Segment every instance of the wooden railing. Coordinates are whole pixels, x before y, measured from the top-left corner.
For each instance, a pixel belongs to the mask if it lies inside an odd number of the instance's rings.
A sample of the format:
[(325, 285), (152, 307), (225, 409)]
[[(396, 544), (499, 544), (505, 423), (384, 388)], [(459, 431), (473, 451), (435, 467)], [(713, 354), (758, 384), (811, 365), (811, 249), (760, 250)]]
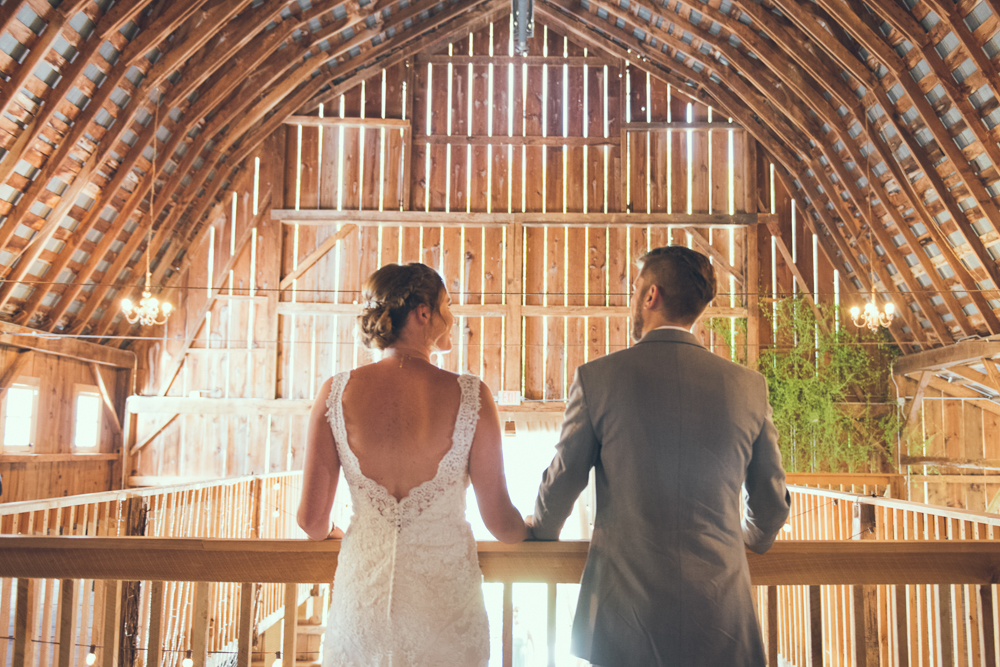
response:
[[(291, 539), (305, 537), (294, 521), (301, 488), (301, 471), (198, 483), (179, 486), (147, 488), (0, 505), (0, 535), (104, 537), (140, 536), (162, 538)], [(90, 579), (66, 583), (58, 579), (39, 582), (31, 591), (35, 601), (31, 623), (35, 628), (48, 628), (50, 635), (61, 622), (58, 611), (64, 595), (72, 595), (73, 607), (79, 610), (72, 658), (67, 654), (68, 665), (83, 665), (91, 645), (101, 645), (106, 625), (102, 612), (107, 594), (124, 601), (126, 618), (148, 618), (151, 607), (157, 606), (156, 596), (174, 612), (169, 615), (161, 635), (165, 651), (162, 666), (180, 665), (184, 656), (179, 652), (191, 642), (189, 617), (197, 601), (197, 588), (185, 581), (167, 581), (159, 589), (127, 583), (120, 586)], [(238, 585), (219, 582), (211, 593), (209, 614), (215, 621), (209, 644), (212, 650), (224, 650), (235, 643), (239, 595)], [(286, 604), (281, 586), (270, 584), (261, 587), (254, 605), (264, 627), (278, 617)], [(0, 575), (0, 632), (9, 627), (17, 583)], [(38, 642), (34, 655), (39, 667), (55, 664), (53, 644)], [(11, 644), (0, 639), (0, 664), (12, 664)], [(137, 622), (136, 631), (142, 642), (147, 641), (148, 626)], [(308, 594), (305, 586), (299, 595)], [(144, 664), (140, 654), (138, 664)]]
[[(752, 581), (759, 588), (763, 631), (771, 665), (778, 665), (778, 656), (795, 665), (848, 664), (867, 667), (872, 665), (997, 664), (996, 584), (1000, 577), (1000, 543), (978, 541), (901, 542), (847, 541), (787, 541), (777, 543), (766, 556), (747, 554)], [(150, 631), (135, 642), (143, 664), (158, 665), (171, 654), (181, 656), (159, 642), (172, 611), (163, 595), (169, 581), (190, 586), (195, 590), (193, 609), (189, 615), (191, 656), (195, 666), (207, 665), (212, 649), (209, 606), (222, 584), (239, 592), (233, 603), (238, 610), (232, 654), (238, 666), (251, 664), (254, 621), (253, 601), (260, 584), (282, 585), (285, 599), (283, 655), (293, 655), (299, 585), (332, 581), (340, 542), (134, 538), (66, 538), (1, 536), (0, 541), (0, 576), (17, 579), (16, 623), (9, 663), (16, 667), (39, 664), (37, 627), (20, 621), (35, 617), (37, 587), (48, 581), (61, 581), (61, 593), (55, 602), (55, 639), (45, 664), (78, 665), (75, 648), (64, 655), (63, 648), (79, 642), (73, 603), (81, 580), (103, 581), (104, 604), (99, 606), (104, 628), (94, 643), (99, 666), (113, 667), (122, 645), (120, 593), (128, 581), (151, 589), (154, 602), (138, 621)], [(879, 616), (878, 591), (885, 587), (908, 590), (968, 586), (981, 609), (969, 626), (981, 639), (974, 662), (929, 654), (922, 660), (919, 645), (898, 653), (909, 642), (907, 605), (890, 606), (888, 617)], [(583, 541), (513, 545), (479, 543), (480, 564), (486, 580), (504, 582), (503, 665), (511, 665), (512, 589), (517, 582), (574, 583), (579, 581), (589, 545)], [(806, 651), (803, 658), (782, 652), (783, 635), (797, 614), (801, 614)], [(841, 662), (830, 651), (827, 627), (846, 628), (850, 649)], [(792, 610), (782, 604), (781, 591), (799, 587), (807, 592), (802, 609)], [(549, 624), (548, 647), (555, 646), (554, 623)], [(886, 633), (883, 620), (893, 623)]]
[[(823, 586), (818, 599), (814, 589), (791, 585), (767, 592), (767, 598), (757, 601), (763, 618), (765, 605), (773, 605), (780, 611), (777, 626), (769, 625), (769, 631), (776, 633), (778, 653), (791, 664), (806, 665), (814, 656), (811, 604), (823, 605), (822, 643), (823, 665), (881, 664), (886, 665), (998, 665), (996, 649), (1000, 639), (995, 621), (998, 617), (996, 586), (977, 587), (967, 583), (930, 581), (872, 585), (859, 581), (852, 586)], [(917, 550), (949, 543), (990, 544), (1000, 550), (1000, 515), (939, 507), (892, 498), (797, 486), (791, 487), (792, 507), (788, 526), (779, 536), (779, 545), (784, 541), (826, 541), (879, 544), (879, 548), (901, 544)], [(849, 617), (862, 609), (876, 627), (878, 640), (863, 649), (870, 652), (865, 663), (857, 654), (859, 649)], [(1000, 583), (999, 571), (991, 582)]]

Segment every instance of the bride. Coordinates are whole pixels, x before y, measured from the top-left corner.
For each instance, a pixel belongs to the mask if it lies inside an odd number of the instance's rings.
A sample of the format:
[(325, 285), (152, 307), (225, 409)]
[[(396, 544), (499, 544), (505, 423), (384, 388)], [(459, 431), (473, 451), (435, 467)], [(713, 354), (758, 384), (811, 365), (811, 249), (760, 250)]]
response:
[[(504, 477), (499, 416), (489, 388), (473, 375), (455, 375), (431, 364), (430, 353), (450, 351), (453, 319), (447, 291), (438, 273), (423, 264), (386, 265), (368, 278), (362, 290), (366, 303), (358, 324), (365, 344), (383, 351), (382, 360), (333, 377), (323, 385), (310, 415), (301, 502), (297, 522), (312, 539), (343, 538), (324, 643), (324, 667), (421, 667), (486, 665), (489, 655), (489, 638), (475, 541), (465, 515), (466, 488), (471, 480), (485, 525), (498, 540), (514, 544), (525, 539), (527, 527), (510, 500)], [(341, 465), (351, 493), (354, 514), (345, 535), (329, 521)]]

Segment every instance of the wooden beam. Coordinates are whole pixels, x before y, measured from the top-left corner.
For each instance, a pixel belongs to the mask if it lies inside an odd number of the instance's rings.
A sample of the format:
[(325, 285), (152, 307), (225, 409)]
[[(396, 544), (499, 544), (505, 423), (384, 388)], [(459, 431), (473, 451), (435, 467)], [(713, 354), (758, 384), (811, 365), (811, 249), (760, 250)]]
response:
[(297, 125), (313, 127), (333, 127), (356, 128), (398, 130), (410, 129), (412, 121), (392, 118), (363, 118), (349, 117), (345, 118), (333, 117), (299, 116), (290, 116), (283, 123), (290, 125)]
[(130, 446), (128, 452), (130, 456), (133, 456), (149, 445), (151, 443), (171, 424), (176, 420), (179, 415), (175, 414), (168, 418), (159, 426), (140, 442), (138, 442), (134, 445)]
[(721, 227), (754, 225), (757, 221), (757, 213), (715, 214), (613, 213), (505, 213), (397, 211), (351, 211), (271, 209), (271, 218), (288, 224), (325, 225), (352, 223), (361, 226), (499, 227), (504, 227), (519, 223), (525, 226), (570, 226), (591, 227), (632, 225), (647, 227)]
[(630, 132), (642, 132), (680, 131), (730, 131), (743, 132), (745, 128), (739, 124), (715, 121), (692, 122), (676, 121), (661, 121), (657, 122), (638, 122), (622, 123), (621, 128)]
[[(631, 315), (629, 306), (520, 306), (519, 314), (526, 317), (540, 317), (544, 316), (563, 317), (627, 317)], [(339, 304), (323, 302), (280, 302), (277, 311), (279, 315), (360, 315), (363, 309), (363, 304)], [(509, 315), (509, 306), (501, 304), (456, 304), (451, 307), (451, 312), (457, 316), (476, 317), (503, 317)], [(703, 318), (720, 317), (743, 318), (747, 316), (747, 309), (738, 307), (710, 306), (705, 311)], [(521, 296), (508, 293), (508, 296)]]
[(978, 361), (984, 358), (991, 358), (1000, 354), (1000, 340), (979, 339), (962, 341), (945, 347), (928, 350), (906, 355), (895, 360), (893, 367), (893, 373), (903, 375), (919, 372), (925, 370), (940, 371), (955, 365), (964, 365)]
[(578, 136), (518, 136), (496, 135), (427, 135), (419, 134), (414, 137), (414, 145), (424, 145), (485, 146), (489, 145), (502, 146), (530, 146), (575, 147), (589, 146), (594, 147), (618, 145), (618, 140), (599, 136), (588, 137)]
[(25, 365), (32, 355), (31, 350), (25, 349), (19, 349), (14, 358), (0, 376), (0, 400), (4, 399), (7, 389), (16, 381)]
[[(324, 583), (333, 580), (341, 541), (189, 539), (138, 537), (107, 537), (79, 538), (2, 535), (0, 539), (0, 578), (55, 578), (156, 581), (295, 583)], [(1000, 543), (988, 541), (887, 542), (874, 540), (845, 541), (777, 541), (766, 555), (746, 553), (753, 585), (993, 584), (1000, 568)], [(484, 541), (478, 544), (479, 561), (486, 581), (536, 581), (566, 583), (578, 583), (590, 544), (584, 540), (511, 544)]]
[(106, 412), (117, 435), (121, 436), (123, 432), (122, 424), (118, 416), (112, 399), (103, 378), (99, 365), (93, 362), (90, 364), (94, 376), (95, 382), (99, 390)]
[(794, 261), (786, 246), (776, 222), (768, 221), (767, 227), (771, 234), (777, 248), (785, 263), (797, 280), (798, 286), (807, 302), (813, 311), (817, 324), (823, 333), (828, 334), (829, 332), (825, 319), (819, 309), (813, 297), (809, 288), (809, 282), (805, 278)]
[(900, 464), (906, 466), (924, 466), (949, 467), (973, 470), (981, 470), (1000, 471), (1000, 459), (972, 459), (928, 456), (902, 456), (900, 459)]
[(268, 414), (281, 416), (304, 415), (308, 413), (313, 403), (312, 399), (276, 399), (232, 398), (228, 399), (150, 396), (141, 396), (133, 395), (126, 400), (126, 412), (130, 414), (148, 414), (153, 413), (215, 415), (250, 414)]
[(0, 322), (0, 344), (43, 353), (75, 359), (80, 361), (131, 370), (135, 362), (133, 353), (102, 345), (82, 341), (70, 336), (57, 335), (5, 322)]
[(415, 60), (417, 64), (451, 64), (455, 66), (479, 65), (484, 66), (492, 65), (497, 66), (514, 65), (518, 67), (525, 65), (532, 67), (547, 65), (560, 67), (564, 65), (572, 67), (590, 66), (599, 67), (607, 66), (617, 68), (619, 61), (611, 59), (591, 56), (570, 56), (566, 57), (530, 55), (525, 56), (481, 55), (468, 56), (456, 55), (428, 55), (418, 54)]
[(289, 288), (295, 280), (299, 278), (313, 266), (338, 244), (343, 239), (357, 228), (356, 224), (346, 223), (333, 235), (324, 240), (319, 246), (299, 263), (297, 268), (282, 279), (279, 285), (279, 290), (284, 290)]
[(911, 403), (906, 423), (907, 428), (915, 426), (918, 417), (925, 391), (933, 376), (932, 371), (924, 371), (921, 376)]

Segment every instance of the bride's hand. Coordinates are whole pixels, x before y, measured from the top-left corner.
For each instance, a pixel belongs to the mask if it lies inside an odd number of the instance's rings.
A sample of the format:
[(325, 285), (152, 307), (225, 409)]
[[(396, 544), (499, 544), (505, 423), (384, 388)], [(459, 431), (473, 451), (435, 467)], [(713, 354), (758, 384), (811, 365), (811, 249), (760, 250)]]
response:
[(344, 536), (344, 531), (334, 526), (331, 530), (326, 539), (342, 539)]

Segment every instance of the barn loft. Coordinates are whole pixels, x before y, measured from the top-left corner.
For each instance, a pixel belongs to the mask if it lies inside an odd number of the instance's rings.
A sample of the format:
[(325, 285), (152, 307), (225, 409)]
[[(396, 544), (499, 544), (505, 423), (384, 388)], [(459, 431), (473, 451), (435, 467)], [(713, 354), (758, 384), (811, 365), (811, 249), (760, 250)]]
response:
[[(873, 350), (871, 382), (840, 387), (836, 414), (884, 421), (871, 452), (833, 460), (861, 441), (859, 432), (823, 451), (796, 421), (783, 430), (796, 509), (773, 553), (750, 561), (769, 661), (775, 665), (998, 664), (1000, 498), (1000, 4), (995, 0), (514, 0), (4, 0), (0, 9), (0, 654), (11, 665), (265, 665), (315, 663), (336, 552), (329, 543), (304, 544), (295, 522), (308, 409), (325, 378), (373, 359), (354, 334), (361, 283), (385, 263), (421, 261), (440, 271), (454, 300), (456, 349), (439, 363), (481, 376), (497, 394), (510, 445), (508, 472), (537, 483), (536, 457), (548, 461), (576, 366), (630, 344), (629, 297), (637, 258), (651, 247), (682, 243), (712, 258), (721, 292), (695, 333), (713, 352), (752, 367), (804, 344), (820, 384), (820, 335)], [(566, 631), (556, 611), (581, 569), (587, 543), (527, 544), (508, 550), (483, 541), (479, 553), (486, 580), (496, 584), (497, 665), (516, 665), (514, 609), (544, 608), (537, 664), (563, 664)], [(146, 324), (126, 314), (123, 299), (138, 304), (145, 291), (172, 309)], [(894, 317), (861, 339), (850, 309), (870, 304)], [(591, 505), (580, 502), (571, 534), (587, 540)], [(786, 317), (816, 319), (812, 329), (782, 329)], [(526, 582), (545, 582), (548, 593), (531, 603)]]

